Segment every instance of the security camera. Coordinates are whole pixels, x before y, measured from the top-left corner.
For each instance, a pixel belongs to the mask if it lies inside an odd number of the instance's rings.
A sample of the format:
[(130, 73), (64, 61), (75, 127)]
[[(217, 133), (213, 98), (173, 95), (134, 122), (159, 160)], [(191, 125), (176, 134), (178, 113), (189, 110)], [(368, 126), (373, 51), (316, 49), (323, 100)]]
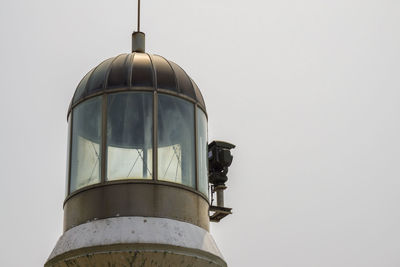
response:
[(209, 182), (215, 186), (222, 185), (228, 180), (227, 176), (228, 168), (232, 163), (233, 157), (230, 150), (236, 147), (234, 145), (226, 142), (220, 141), (212, 141), (208, 146), (209, 173)]

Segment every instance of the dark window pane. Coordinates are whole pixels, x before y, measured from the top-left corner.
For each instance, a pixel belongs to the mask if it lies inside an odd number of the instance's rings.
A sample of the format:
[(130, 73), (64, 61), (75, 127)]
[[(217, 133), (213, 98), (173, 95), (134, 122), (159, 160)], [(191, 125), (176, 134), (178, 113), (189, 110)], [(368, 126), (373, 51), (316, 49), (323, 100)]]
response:
[(187, 101), (169, 95), (159, 94), (158, 119), (158, 179), (168, 181), (179, 183), (195, 188), (195, 170), (194, 135), (194, 105)]
[(208, 196), (208, 157), (207, 153), (208, 149), (207, 128), (207, 120), (205, 115), (201, 109), (197, 108), (197, 149), (198, 171), (198, 175), (199, 191), (203, 193)]
[(152, 123), (153, 93), (129, 92), (125, 93), (119, 93), (108, 95), (107, 120), (107, 180), (132, 179), (152, 179)]
[(100, 162), (101, 124), (101, 97), (95, 97), (80, 104), (73, 109), (72, 140), (71, 170), (70, 193), (85, 186), (100, 182)]

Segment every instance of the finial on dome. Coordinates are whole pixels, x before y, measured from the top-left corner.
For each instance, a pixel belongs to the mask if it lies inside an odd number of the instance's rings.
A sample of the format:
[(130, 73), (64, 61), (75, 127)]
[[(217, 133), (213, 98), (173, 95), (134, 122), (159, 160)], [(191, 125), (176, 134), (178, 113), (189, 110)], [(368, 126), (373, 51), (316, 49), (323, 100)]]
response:
[(144, 53), (145, 51), (145, 35), (143, 32), (137, 31), (139, 32), (133, 32), (132, 37), (132, 52), (139, 52)]

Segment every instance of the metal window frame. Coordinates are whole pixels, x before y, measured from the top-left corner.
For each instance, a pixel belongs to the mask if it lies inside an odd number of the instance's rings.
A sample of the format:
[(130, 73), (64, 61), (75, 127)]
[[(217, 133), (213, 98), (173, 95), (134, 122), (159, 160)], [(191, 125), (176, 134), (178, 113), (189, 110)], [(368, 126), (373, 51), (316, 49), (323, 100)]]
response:
[(198, 157), (198, 134), (197, 129), (198, 131), (197, 112), (197, 104), (194, 104), (194, 129), (195, 141), (194, 139), (195, 147), (195, 188), (197, 191), (201, 191), (199, 189), (199, 177), (198, 172), (199, 168)]
[[(70, 191), (71, 176), (71, 166), (72, 148), (72, 142), (73, 124), (73, 112), (71, 112), (69, 116), (70, 116), (70, 120), (68, 123), (70, 124), (68, 128), (68, 140), (69, 138), (68, 152), (67, 175), (66, 180), (67, 178), (67, 185), (66, 194), (67, 192), (66, 199), (70, 194), (71, 189)], [(68, 122), (68, 119), (67, 120)]]

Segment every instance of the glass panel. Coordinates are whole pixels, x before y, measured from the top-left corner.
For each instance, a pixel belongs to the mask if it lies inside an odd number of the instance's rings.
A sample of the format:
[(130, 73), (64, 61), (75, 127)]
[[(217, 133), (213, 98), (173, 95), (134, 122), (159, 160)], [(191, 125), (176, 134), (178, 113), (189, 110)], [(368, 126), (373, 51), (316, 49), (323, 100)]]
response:
[(197, 107), (197, 145), (198, 175), (199, 191), (208, 196), (208, 158), (207, 153), (208, 149), (207, 128), (207, 120), (205, 115), (201, 109)]
[(79, 104), (73, 111), (72, 136), (71, 174), (70, 191), (71, 192), (83, 187), (100, 182), (100, 164), (101, 122), (101, 109), (102, 97), (96, 97)]
[(159, 94), (158, 119), (158, 179), (183, 184), (195, 188), (195, 164), (194, 141), (194, 105), (191, 103), (173, 96)]
[(120, 93), (108, 95), (107, 118), (107, 180), (133, 179), (152, 179), (152, 143), (153, 121), (152, 117), (153, 103), (153, 93), (132, 92)]

